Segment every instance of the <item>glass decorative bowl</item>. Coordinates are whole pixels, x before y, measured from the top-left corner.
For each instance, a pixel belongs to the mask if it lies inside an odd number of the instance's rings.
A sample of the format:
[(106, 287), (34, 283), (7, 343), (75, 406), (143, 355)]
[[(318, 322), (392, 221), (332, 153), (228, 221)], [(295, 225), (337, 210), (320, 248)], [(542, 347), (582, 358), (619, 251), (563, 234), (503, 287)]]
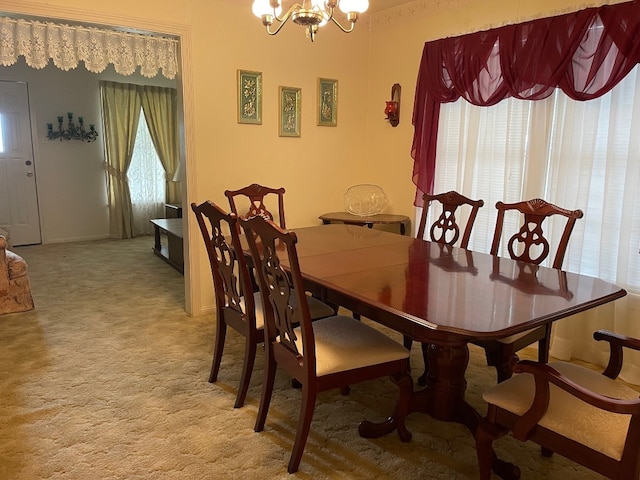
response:
[(345, 192), (344, 201), (346, 211), (354, 215), (361, 216), (371, 216), (381, 213), (387, 205), (388, 201), (386, 195), (380, 186), (369, 184), (360, 184), (352, 186)]

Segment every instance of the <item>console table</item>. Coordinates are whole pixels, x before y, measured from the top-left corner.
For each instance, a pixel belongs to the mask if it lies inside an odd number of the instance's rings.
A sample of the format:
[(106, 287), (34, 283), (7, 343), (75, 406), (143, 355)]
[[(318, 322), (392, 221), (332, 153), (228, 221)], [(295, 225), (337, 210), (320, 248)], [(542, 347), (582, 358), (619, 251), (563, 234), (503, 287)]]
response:
[(330, 213), (326, 213), (318, 217), (323, 221), (323, 224), (329, 224), (333, 222), (338, 222), (346, 224), (365, 226), (372, 228), (374, 224), (399, 224), (400, 234), (405, 235), (407, 228), (410, 224), (410, 220), (409, 216), (388, 214), (379, 214), (368, 216), (360, 216), (345, 212), (332, 212)]
[[(183, 218), (166, 218), (164, 219), (154, 219), (150, 220), (154, 227), (155, 243), (153, 249), (154, 253), (164, 260), (181, 273), (184, 273), (183, 244)], [(162, 233), (167, 236), (167, 246), (162, 246), (161, 237)]]

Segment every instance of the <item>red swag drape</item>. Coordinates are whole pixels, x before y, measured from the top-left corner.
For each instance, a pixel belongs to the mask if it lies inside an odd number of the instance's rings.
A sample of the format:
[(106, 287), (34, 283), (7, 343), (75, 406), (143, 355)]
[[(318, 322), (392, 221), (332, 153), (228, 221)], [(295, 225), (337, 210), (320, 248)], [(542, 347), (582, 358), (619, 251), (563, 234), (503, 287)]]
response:
[(532, 100), (548, 98), (556, 87), (575, 100), (589, 100), (607, 93), (631, 71), (640, 60), (640, 0), (627, 3), (588, 9), (568, 14), (456, 37), (437, 40), (425, 44), (418, 76), (413, 113), (414, 136), (411, 154), (414, 159), (413, 181), (417, 188), (415, 206), (420, 205), (423, 192), (433, 193), (440, 103), (453, 102), (461, 97), (474, 105), (491, 106), (508, 97)]

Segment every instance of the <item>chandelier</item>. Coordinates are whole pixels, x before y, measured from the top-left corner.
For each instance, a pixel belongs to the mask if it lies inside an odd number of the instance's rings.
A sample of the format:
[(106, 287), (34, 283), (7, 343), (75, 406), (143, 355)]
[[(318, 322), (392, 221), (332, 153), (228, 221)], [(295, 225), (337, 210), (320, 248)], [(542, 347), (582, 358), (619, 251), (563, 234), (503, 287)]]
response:
[[(301, 26), (305, 27), (307, 35), (313, 43), (317, 30), (332, 20), (344, 33), (350, 33), (354, 28), (360, 14), (366, 11), (369, 5), (369, 0), (304, 0), (291, 6), (285, 14), (281, 17), (282, 9), (281, 0), (254, 0), (252, 8), (253, 13), (261, 19), (269, 35), (276, 35), (289, 19)], [(346, 19), (349, 23), (349, 27), (344, 27), (334, 16), (334, 11), (337, 6), (346, 15)], [(275, 20), (277, 26), (272, 29)]]

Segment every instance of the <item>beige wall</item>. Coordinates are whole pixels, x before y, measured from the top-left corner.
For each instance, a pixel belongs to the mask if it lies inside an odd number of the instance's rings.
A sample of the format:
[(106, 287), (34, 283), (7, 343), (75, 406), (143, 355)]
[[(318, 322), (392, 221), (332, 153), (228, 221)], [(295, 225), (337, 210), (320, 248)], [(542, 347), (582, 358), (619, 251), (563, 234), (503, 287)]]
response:
[[(313, 45), (306, 39), (300, 28), (289, 24), (277, 37), (268, 37), (248, 8), (250, 1), (218, 0), (115, 0), (93, 3), (89, 11), (85, 0), (0, 0), (0, 10), (173, 33), (181, 36), (183, 51), (183, 73), (188, 200), (198, 202), (209, 199), (225, 204), (222, 191), (255, 182), (286, 187), (288, 226), (295, 227), (316, 224), (318, 214), (342, 208), (342, 195), (348, 186), (357, 183), (376, 183), (382, 185), (390, 199), (389, 212), (412, 215), (413, 186), (411, 182), (412, 163), (409, 153), (412, 137), (411, 116), (416, 76), (423, 44), (427, 40), (585, 6), (584, 0), (500, 0), (489, 3), (477, 0), (439, 1), (427, 8), (425, 0), (411, 4), (413, 16), (405, 6), (373, 19), (370, 31), (365, 22), (348, 38), (331, 26), (322, 31)], [(188, 246), (191, 262), (185, 273), (188, 311), (197, 313), (213, 304), (210, 275), (197, 228), (191, 221)], [(259, 126), (236, 124), (236, 72), (238, 68), (262, 71), (264, 99), (263, 124)], [(278, 85), (302, 87), (302, 138), (280, 138), (277, 134)], [(338, 128), (315, 127), (316, 80), (319, 76), (339, 79), (339, 101)], [(392, 83), (398, 82), (403, 88), (401, 124), (393, 129), (384, 120), (384, 101), (388, 99)]]

